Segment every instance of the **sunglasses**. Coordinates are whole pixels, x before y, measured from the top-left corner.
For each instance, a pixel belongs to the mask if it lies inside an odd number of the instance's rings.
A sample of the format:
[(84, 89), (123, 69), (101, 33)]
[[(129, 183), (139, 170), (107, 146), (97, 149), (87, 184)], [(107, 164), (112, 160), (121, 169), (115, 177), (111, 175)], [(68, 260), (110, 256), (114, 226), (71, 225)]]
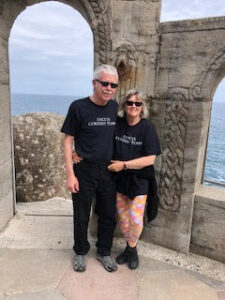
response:
[(103, 86), (106, 87), (109, 85), (111, 86), (111, 88), (115, 89), (116, 87), (117, 89), (118, 85), (117, 83), (112, 83), (105, 81), (101, 81), (97, 79), (94, 80), (98, 82)]
[(133, 104), (137, 107), (139, 107), (143, 105), (143, 102), (136, 102), (128, 100), (126, 102), (127, 107), (128, 106), (133, 106)]

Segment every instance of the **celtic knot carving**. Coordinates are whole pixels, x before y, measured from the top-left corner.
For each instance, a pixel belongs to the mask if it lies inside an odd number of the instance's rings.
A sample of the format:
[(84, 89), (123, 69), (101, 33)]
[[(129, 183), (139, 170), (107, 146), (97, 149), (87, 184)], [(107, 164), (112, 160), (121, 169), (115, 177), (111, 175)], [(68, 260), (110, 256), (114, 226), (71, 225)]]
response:
[(187, 122), (188, 108), (188, 103), (187, 90), (180, 88), (174, 88), (169, 93), (169, 99), (166, 106), (165, 131), (163, 146), (164, 151), (162, 158), (162, 168), (160, 178), (161, 183), (159, 191), (160, 199), (160, 204), (162, 208), (169, 211), (178, 212), (180, 207), (180, 202), (182, 187), (182, 178), (184, 159), (185, 138)]

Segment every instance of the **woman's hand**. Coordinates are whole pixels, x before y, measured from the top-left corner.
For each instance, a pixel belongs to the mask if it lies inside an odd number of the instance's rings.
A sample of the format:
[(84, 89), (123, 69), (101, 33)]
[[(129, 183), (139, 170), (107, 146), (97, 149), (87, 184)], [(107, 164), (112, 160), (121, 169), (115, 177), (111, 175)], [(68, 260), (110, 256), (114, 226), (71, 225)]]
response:
[(111, 160), (112, 164), (108, 166), (108, 170), (112, 172), (119, 172), (123, 170), (124, 168), (124, 162), (120, 161), (112, 161)]
[(75, 150), (72, 152), (72, 159), (75, 164), (76, 164), (80, 163), (83, 159), (83, 158), (79, 156)]

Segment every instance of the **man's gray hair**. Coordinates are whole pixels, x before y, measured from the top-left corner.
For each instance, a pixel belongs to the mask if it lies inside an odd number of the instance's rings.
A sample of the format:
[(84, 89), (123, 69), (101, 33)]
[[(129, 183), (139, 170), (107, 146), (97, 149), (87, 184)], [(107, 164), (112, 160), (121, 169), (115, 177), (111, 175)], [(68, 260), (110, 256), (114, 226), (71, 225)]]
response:
[(118, 77), (116, 78), (120, 77), (118, 75), (117, 69), (114, 66), (105, 64), (103, 64), (99, 66), (95, 69), (94, 74), (94, 79), (98, 79), (100, 77), (101, 73), (105, 73)]
[(123, 99), (119, 106), (118, 116), (123, 117), (125, 115), (125, 111), (126, 101), (129, 100), (134, 94), (137, 98), (137, 99), (143, 102), (142, 109), (140, 116), (143, 119), (147, 119), (149, 116), (149, 111), (148, 106), (146, 102), (146, 99), (143, 94), (135, 89), (131, 89), (133, 90), (129, 90)]

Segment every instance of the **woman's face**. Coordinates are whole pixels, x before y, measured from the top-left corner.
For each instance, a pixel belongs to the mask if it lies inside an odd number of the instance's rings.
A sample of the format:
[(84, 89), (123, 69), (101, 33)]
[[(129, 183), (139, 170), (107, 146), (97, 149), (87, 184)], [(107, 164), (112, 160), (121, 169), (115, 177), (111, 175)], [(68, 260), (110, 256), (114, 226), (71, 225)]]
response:
[[(137, 118), (141, 118), (141, 114), (143, 107), (143, 102), (139, 99), (138, 99), (137, 95), (132, 95), (127, 101), (125, 105), (125, 112), (128, 117)], [(138, 106), (134, 105), (136, 104), (140, 105)]]

